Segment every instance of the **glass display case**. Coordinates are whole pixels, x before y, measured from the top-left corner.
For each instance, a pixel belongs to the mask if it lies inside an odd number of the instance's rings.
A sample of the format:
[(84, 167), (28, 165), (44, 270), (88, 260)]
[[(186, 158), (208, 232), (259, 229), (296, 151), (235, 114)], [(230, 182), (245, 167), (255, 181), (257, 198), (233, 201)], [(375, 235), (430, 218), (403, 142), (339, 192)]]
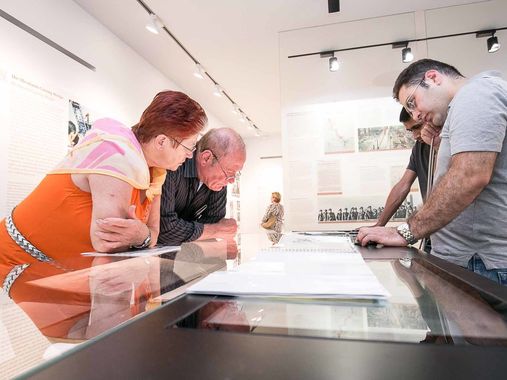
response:
[[(234, 270), (239, 263), (237, 246), (225, 241), (206, 241), (183, 244), (180, 251), (156, 256), (127, 258), (99, 257), (89, 259), (89, 268), (82, 265), (79, 270), (40, 269), (38, 278), (17, 279), (30, 290), (24, 299), (12, 299), (3, 292), (0, 325), (3, 359), (0, 363), (2, 377), (40, 378), (71, 377), (85, 378), (178, 376), (187, 378), (288, 377), (293, 378), (326, 377), (338, 373), (351, 377), (398, 377), (425, 378), (452, 373), (466, 378), (486, 373), (492, 378), (500, 378), (507, 367), (507, 325), (506, 321), (507, 289), (466, 270), (410, 247), (398, 248), (357, 247), (369, 268), (391, 295), (387, 300), (343, 299), (334, 300), (208, 296), (185, 294), (187, 287), (213, 271)], [(271, 243), (260, 234), (244, 234), (241, 238), (241, 262), (251, 260), (261, 248), (269, 248)]]

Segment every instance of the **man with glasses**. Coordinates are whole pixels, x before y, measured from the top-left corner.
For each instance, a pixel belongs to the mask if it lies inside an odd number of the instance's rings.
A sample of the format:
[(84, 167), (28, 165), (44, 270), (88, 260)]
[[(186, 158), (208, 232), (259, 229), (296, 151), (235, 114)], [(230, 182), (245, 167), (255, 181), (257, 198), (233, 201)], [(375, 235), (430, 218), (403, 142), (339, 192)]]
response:
[(236, 220), (225, 218), (226, 208), (227, 185), (232, 184), (239, 175), (246, 158), (245, 144), (239, 134), (229, 128), (210, 129), (199, 141), (195, 147), (183, 147), (194, 152), (193, 158), (188, 160), (174, 172), (168, 171), (164, 185), (161, 199), (159, 244), (170, 245), (179, 245), (184, 242), (214, 238), (218, 237), (228, 239), (232, 238), (236, 234), (237, 227)]
[(432, 254), (469, 269), (501, 284), (507, 285), (507, 141), (505, 137), (507, 126), (507, 82), (500, 78), (498, 72), (483, 72), (467, 80), (455, 67), (438, 61), (424, 59), (413, 63), (400, 74), (393, 88), (393, 95), (403, 105), (416, 121), (442, 128), (435, 178), (435, 185), (421, 210), (396, 229), (383, 227), (361, 228), (357, 237), (362, 246), (372, 241), (388, 245), (400, 246), (414, 243), (419, 239), (431, 235), (432, 245)]
[(407, 168), (402, 177), (398, 182), (391, 190), (387, 198), (383, 211), (380, 215), (374, 227), (379, 226), (385, 226), (387, 223), (403, 203), (410, 191), (410, 188), (417, 177), (421, 194), (424, 202), (426, 198), (428, 175), (428, 164), (430, 147), (422, 140), (421, 135), (422, 125), (413, 120), (408, 112), (403, 107), (400, 113), (399, 120), (404, 126), (407, 132), (411, 134), (415, 141)]

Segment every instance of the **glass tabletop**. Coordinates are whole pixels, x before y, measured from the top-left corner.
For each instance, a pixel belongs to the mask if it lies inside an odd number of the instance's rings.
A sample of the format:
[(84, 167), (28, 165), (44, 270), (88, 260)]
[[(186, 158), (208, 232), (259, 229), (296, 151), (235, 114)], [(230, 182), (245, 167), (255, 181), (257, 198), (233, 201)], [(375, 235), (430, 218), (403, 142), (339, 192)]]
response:
[[(7, 378), (38, 366), (58, 354), (88, 340), (98, 341), (105, 332), (122, 327), (125, 323), (165, 304), (172, 303), (184, 296), (186, 287), (212, 272), (233, 270), (241, 263), (251, 261), (260, 249), (270, 248), (271, 243), (264, 234), (243, 234), (237, 236), (235, 241), (205, 241), (182, 244), (180, 251), (160, 255), (128, 258), (111, 256), (73, 259), (56, 266), (45, 263), (34, 264), (28, 276), (19, 277), (10, 295), (0, 291), (0, 350), (3, 354), (0, 360), (0, 373)], [(224, 297), (209, 296), (205, 305), (177, 322), (171, 328), (186, 328), (270, 335), (312, 337), (333, 339), (442, 344), (506, 345), (507, 341), (506, 305), (498, 299), (482, 292), (428, 263), (431, 258), (414, 248), (358, 248), (369, 268), (391, 295), (387, 300), (344, 300), (326, 301), (311, 299)]]
[(0, 289), (0, 367), (0, 378), (8, 378), (42, 364), (48, 360), (87, 341), (99, 339), (102, 334), (120, 327), (125, 323), (161, 306), (184, 293), (183, 286), (199, 279), (214, 271), (227, 269), (227, 263), (238, 263), (238, 247), (235, 242), (219, 241), (184, 243), (178, 251), (154, 256), (132, 257), (116, 257), (112, 255), (97, 257), (81, 257), (62, 261), (57, 264), (40, 262), (29, 265), (31, 269), (15, 280), (8, 294)]
[(241, 297), (221, 297), (214, 299), (193, 314), (179, 321), (174, 327), (242, 332), (257, 334), (391, 342), (448, 344), (500, 345), (507, 346), (507, 326), (502, 305), (492, 305), (478, 292), (464, 288), (462, 284), (452, 282), (422, 265), (417, 258), (411, 259), (402, 258), (383, 261), (367, 260), (368, 265), (392, 296), (387, 301), (341, 300), (323, 302), (319, 300), (260, 299)]

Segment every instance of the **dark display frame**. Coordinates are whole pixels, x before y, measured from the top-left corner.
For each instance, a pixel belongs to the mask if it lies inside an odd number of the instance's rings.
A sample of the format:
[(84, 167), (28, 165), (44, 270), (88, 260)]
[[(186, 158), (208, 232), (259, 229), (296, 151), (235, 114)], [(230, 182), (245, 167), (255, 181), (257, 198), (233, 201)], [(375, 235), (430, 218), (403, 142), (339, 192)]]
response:
[[(48, 379), (62, 378), (83, 379), (127, 378), (244, 379), (262, 378), (295, 379), (349, 378), (354, 379), (475, 379), (479, 378), (504, 379), (507, 372), (507, 348), (491, 346), (442, 345), (363, 341), (353, 341), (316, 338), (237, 333), (233, 332), (171, 328), (176, 323), (196, 311), (217, 297), (185, 295), (83, 344), (78, 348), (24, 374), (21, 378)], [(366, 259), (376, 256), (380, 259), (410, 256), (420, 264), (456, 285), (458, 281), (463, 288), (478, 292), (498, 310), (507, 310), (507, 289), (475, 274), (433, 256), (427, 255), (410, 248), (383, 248), (375, 251), (361, 247), (361, 252)]]

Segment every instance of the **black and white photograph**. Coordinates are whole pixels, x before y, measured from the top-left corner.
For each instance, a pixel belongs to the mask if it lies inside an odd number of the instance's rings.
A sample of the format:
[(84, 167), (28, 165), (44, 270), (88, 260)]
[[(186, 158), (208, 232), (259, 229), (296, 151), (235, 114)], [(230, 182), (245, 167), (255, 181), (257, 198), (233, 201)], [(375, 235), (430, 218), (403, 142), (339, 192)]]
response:
[[(363, 221), (373, 221), (378, 219), (378, 218), (384, 210), (384, 205), (378, 202), (374, 203), (364, 202), (358, 201), (352, 202), (348, 202), (338, 203), (338, 206), (330, 206), (337, 202), (328, 202), (330, 207), (322, 207), (318, 209), (317, 219), (318, 223), (348, 222)], [(412, 195), (410, 195), (401, 205), (391, 219), (391, 221), (404, 221), (417, 211), (418, 207), (414, 203)], [(320, 202), (320, 204), (324, 204), (326, 202)]]
[(69, 100), (69, 110), (68, 133), (68, 147), (71, 148), (75, 146), (91, 127), (93, 121), (91, 118), (91, 112), (84, 107), (79, 103), (73, 100)]

